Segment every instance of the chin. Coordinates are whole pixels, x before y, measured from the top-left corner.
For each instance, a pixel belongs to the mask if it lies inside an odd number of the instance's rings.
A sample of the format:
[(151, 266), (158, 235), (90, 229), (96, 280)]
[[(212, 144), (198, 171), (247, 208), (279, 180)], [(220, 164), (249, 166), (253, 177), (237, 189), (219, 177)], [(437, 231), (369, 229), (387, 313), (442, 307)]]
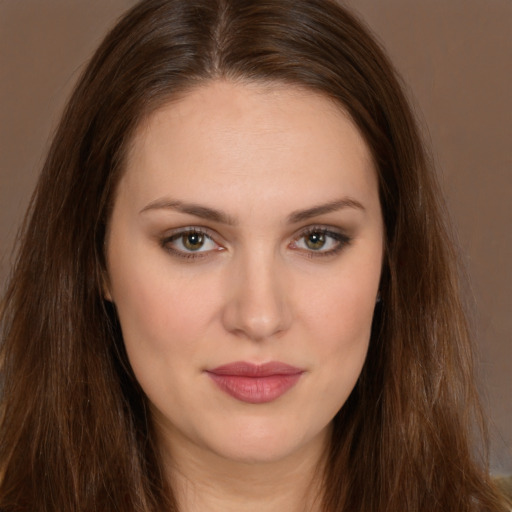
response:
[(329, 425), (318, 432), (303, 432), (293, 431), (293, 427), (298, 425), (298, 422), (290, 423), (282, 422), (278, 425), (267, 425), (251, 421), (249, 424), (241, 425), (231, 431), (230, 435), (218, 437), (210, 440), (210, 449), (222, 458), (245, 464), (272, 463), (278, 462), (324, 442), (330, 430)]

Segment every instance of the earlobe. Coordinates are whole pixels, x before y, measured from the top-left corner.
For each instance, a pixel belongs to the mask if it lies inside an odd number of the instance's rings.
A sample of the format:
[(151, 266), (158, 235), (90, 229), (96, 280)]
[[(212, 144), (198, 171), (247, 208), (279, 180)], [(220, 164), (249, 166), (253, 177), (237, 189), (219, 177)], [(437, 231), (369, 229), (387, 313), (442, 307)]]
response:
[(113, 303), (113, 301), (110, 286), (110, 281), (108, 277), (107, 271), (103, 271), (105, 272), (102, 272), (101, 281), (101, 287), (103, 299), (104, 299), (112, 303)]
[(99, 270), (100, 274), (99, 278), (101, 286), (101, 292), (103, 299), (108, 301), (112, 303), (114, 302), (112, 296), (111, 289), (111, 285), (108, 272), (108, 245), (109, 231), (108, 226), (103, 241), (103, 263), (99, 266)]

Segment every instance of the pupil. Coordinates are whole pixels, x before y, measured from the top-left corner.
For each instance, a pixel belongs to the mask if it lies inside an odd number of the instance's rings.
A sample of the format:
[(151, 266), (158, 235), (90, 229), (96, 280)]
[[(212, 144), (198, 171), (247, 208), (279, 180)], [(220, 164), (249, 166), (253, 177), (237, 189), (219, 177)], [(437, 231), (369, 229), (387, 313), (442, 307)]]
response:
[(184, 246), (191, 251), (200, 249), (204, 242), (204, 237), (202, 234), (198, 233), (188, 233), (184, 238)]
[(322, 248), (325, 244), (325, 235), (322, 233), (320, 233), (316, 232), (318, 233), (313, 233), (309, 234), (306, 241), (306, 245), (311, 249), (317, 250)]

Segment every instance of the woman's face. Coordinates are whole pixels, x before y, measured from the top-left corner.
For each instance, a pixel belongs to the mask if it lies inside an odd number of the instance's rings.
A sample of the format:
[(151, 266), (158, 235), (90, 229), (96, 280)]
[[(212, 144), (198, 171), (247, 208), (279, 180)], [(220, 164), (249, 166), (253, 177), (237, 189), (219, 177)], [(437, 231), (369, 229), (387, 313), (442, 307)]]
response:
[(148, 398), (160, 437), (169, 445), (238, 461), (272, 461), (322, 445), (329, 433), (331, 420), (343, 405), (358, 379), (367, 351), (383, 256), (383, 228), (376, 175), (368, 148), (350, 119), (331, 101), (312, 92), (281, 86), (245, 85), (217, 81), (203, 86), (155, 112), (137, 131), (117, 193), (107, 239), (108, 282), (104, 293), (116, 306), (130, 363)]

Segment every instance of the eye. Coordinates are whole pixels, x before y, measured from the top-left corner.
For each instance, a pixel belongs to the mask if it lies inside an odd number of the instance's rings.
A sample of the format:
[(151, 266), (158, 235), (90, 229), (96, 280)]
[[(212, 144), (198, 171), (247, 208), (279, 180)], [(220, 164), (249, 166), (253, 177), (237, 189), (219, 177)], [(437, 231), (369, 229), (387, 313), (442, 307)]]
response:
[(198, 229), (188, 229), (174, 234), (173, 235), (162, 240), (162, 246), (167, 250), (181, 257), (188, 257), (201, 256), (205, 253), (222, 249), (213, 239), (210, 235)]
[(291, 243), (292, 248), (307, 252), (311, 255), (325, 256), (335, 254), (345, 247), (350, 242), (350, 238), (343, 233), (324, 228), (313, 227), (308, 229), (300, 234), (300, 236)]

